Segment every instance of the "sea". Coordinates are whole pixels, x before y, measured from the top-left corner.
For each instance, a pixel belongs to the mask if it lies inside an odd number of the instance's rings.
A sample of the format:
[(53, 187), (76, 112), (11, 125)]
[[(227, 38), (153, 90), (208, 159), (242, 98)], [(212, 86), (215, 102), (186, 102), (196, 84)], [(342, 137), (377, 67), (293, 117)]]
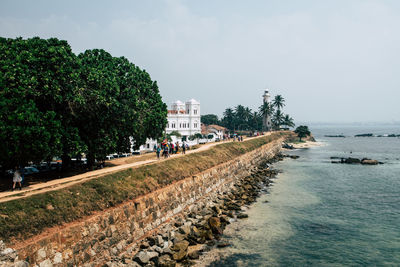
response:
[[(282, 171), (274, 181), (273, 185), (245, 210), (249, 217), (230, 224), (225, 230), (222, 240), (230, 243), (229, 247), (214, 249), (202, 256), (200, 265), (213, 267), (218, 266), (400, 266), (400, 137), (353, 137), (357, 134), (372, 133), (377, 135), (392, 134), (400, 134), (400, 126), (381, 126), (377, 127), (355, 126), (339, 126), (314, 126), (310, 128), (317, 141), (321, 142), (322, 146), (290, 151), (286, 153), (300, 156), (300, 159), (287, 159), (277, 163), (272, 167)], [(361, 165), (333, 164), (330, 157), (348, 157), (377, 159), (385, 164), (371, 166)], [(331, 138), (324, 135), (346, 135), (346, 138)]]

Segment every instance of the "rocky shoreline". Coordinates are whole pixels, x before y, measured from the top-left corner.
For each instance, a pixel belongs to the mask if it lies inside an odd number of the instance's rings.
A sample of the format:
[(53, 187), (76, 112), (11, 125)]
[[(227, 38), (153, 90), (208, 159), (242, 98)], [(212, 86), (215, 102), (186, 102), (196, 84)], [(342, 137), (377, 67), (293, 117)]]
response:
[[(278, 172), (270, 167), (271, 164), (286, 157), (295, 158), (299, 157), (279, 154), (272, 158), (263, 162), (249, 171), (250, 175), (238, 180), (231, 191), (215, 196), (209, 196), (205, 199), (195, 204), (188, 210), (161, 226), (139, 242), (127, 245), (127, 249), (121, 254), (116, 252), (107, 262), (100, 260), (83, 265), (86, 266), (106, 266), (110, 267), (125, 266), (188, 266), (195, 265), (201, 254), (216, 247), (223, 247), (231, 245), (220, 240), (224, 230), (227, 225), (239, 219), (248, 218), (241, 208), (255, 202), (260, 193), (268, 187)], [(28, 262), (18, 260), (16, 251), (3, 247), (0, 256), (0, 266), (29, 266)], [(49, 267), (54, 265), (49, 260), (41, 263), (40, 267)]]
[(146, 238), (123, 254), (104, 264), (104, 266), (172, 266), (188, 266), (195, 265), (197, 260), (201, 254), (215, 247), (223, 247), (231, 245), (220, 240), (224, 230), (227, 225), (239, 219), (248, 218), (247, 214), (243, 213), (242, 207), (255, 202), (261, 191), (267, 187), (272, 183), (271, 179), (275, 177), (278, 172), (270, 167), (270, 164), (282, 159), (286, 156), (279, 154), (272, 159), (265, 161), (251, 170), (251, 175), (245, 177), (239, 180), (234, 186), (233, 190), (218, 196), (216, 199), (208, 199), (197, 204), (190, 210), (183, 212), (182, 216), (178, 217), (174, 221), (164, 225), (156, 232)]

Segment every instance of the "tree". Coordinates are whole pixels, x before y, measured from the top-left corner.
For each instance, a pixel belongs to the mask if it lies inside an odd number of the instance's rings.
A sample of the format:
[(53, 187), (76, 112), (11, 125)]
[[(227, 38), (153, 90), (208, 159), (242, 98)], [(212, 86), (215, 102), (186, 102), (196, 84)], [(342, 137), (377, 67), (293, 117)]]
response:
[(24, 40), (22, 38), (10, 39), (0, 38), (0, 67), (1, 71), (0, 80), (0, 141), (1, 145), (0, 152), (0, 165), (4, 168), (10, 168), (16, 165), (25, 165), (28, 161), (39, 162), (44, 159), (48, 160), (57, 155), (62, 155), (64, 151), (77, 150), (81, 145), (77, 129), (70, 123), (72, 111), (71, 103), (75, 100), (76, 71), (77, 67), (76, 58), (67, 42), (53, 38), (46, 40), (36, 37)]
[(308, 128), (308, 126), (305, 126), (301, 125), (296, 128), (294, 132), (298, 134), (298, 136), (300, 139), (301, 142), (301, 139), (307, 136), (310, 136), (311, 134), (311, 133)]
[[(262, 123), (264, 119), (265, 121), (265, 125), (268, 121), (268, 119), (269, 117), (270, 119), (274, 112), (274, 106), (272, 105), (268, 102), (264, 102), (259, 108), (259, 114), (260, 112), (262, 119)], [(271, 130), (269, 129), (261, 129), (264, 130)]]
[(289, 115), (285, 114), (287, 115), (284, 115), (283, 119), (283, 123), (282, 124), (290, 128), (290, 127), (294, 127), (295, 125), (293, 118), (292, 119)]
[(234, 111), (230, 108), (226, 108), (223, 114), (224, 116), (222, 120), (221, 120), (224, 127), (225, 127), (231, 130), (234, 130), (235, 126), (235, 122), (234, 119), (235, 115)]
[(280, 95), (276, 95), (273, 101), (273, 106), (277, 108), (277, 110), (281, 110), (282, 107), (285, 106), (285, 99)]
[(141, 70), (124, 58), (115, 58), (103, 50), (94, 49), (86, 51), (78, 56), (81, 64), (80, 79), (82, 83), (80, 94), (82, 101), (78, 106), (76, 119), (82, 138), (87, 146), (87, 156), (89, 165), (94, 163), (94, 159), (103, 159), (108, 153), (119, 152), (129, 152), (133, 145), (133, 149), (138, 149), (149, 138), (158, 139), (163, 133), (167, 120), (167, 109), (159, 94), (157, 83), (152, 81), (148, 73)]
[(279, 130), (281, 125), (283, 124), (283, 114), (278, 108), (274, 114), (272, 118), (272, 122), (275, 130)]
[(219, 124), (219, 120), (217, 115), (213, 114), (207, 114), (205, 115), (201, 115), (201, 123), (205, 124), (206, 125), (217, 124), (217, 125)]

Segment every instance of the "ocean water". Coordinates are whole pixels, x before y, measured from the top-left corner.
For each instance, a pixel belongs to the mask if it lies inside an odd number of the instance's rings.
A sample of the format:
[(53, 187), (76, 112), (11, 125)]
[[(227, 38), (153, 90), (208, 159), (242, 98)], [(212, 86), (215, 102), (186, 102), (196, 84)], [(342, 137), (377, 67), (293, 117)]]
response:
[[(202, 259), (203, 265), (208, 266), (400, 266), (400, 138), (369, 137), (325, 138), (324, 134), (344, 134), (348, 136), (361, 133), (389, 134), (393, 133), (400, 134), (400, 127), (385, 128), (347, 127), (314, 127), (312, 130), (317, 140), (323, 142), (324, 146), (287, 152), (301, 156), (298, 160), (287, 159), (274, 165), (274, 168), (283, 170), (267, 193), (262, 195), (247, 211), (249, 218), (233, 223), (227, 227), (223, 238), (232, 244), (230, 247), (213, 250)], [(384, 162), (383, 165), (370, 166), (339, 164), (331, 164), (330, 156), (370, 158)]]

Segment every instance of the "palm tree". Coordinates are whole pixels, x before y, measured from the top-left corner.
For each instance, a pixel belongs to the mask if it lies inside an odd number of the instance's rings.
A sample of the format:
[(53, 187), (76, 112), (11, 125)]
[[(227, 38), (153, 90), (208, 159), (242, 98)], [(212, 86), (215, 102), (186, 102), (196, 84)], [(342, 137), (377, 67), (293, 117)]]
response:
[(274, 107), (269, 102), (265, 102), (264, 104), (263, 102), (263, 106), (262, 104), (259, 109), (259, 113), (264, 116), (268, 116), (266, 117), (272, 116), (272, 115), (274, 111)]
[(273, 106), (277, 108), (279, 110), (281, 110), (282, 107), (285, 106), (285, 99), (280, 95), (276, 95), (273, 101)]
[(284, 125), (290, 128), (290, 127), (294, 127), (295, 125), (293, 118), (291, 117), (287, 114), (283, 117), (283, 125)]
[(272, 120), (275, 130), (279, 130), (281, 125), (283, 125), (283, 113), (278, 109), (275, 113), (272, 119)]
[(259, 109), (259, 114), (261, 115), (263, 124), (262, 125), (262, 130), (270, 130), (268, 125), (271, 117), (274, 112), (274, 107), (268, 102), (266, 102), (261, 105)]
[(235, 125), (237, 126), (236, 128), (242, 127), (242, 129), (244, 124), (245, 126), (246, 122), (246, 108), (242, 105), (237, 105), (235, 108)]
[(234, 112), (231, 108), (226, 108), (223, 114), (225, 116), (222, 119), (223, 125), (229, 129), (232, 130), (234, 127), (234, 116), (235, 116)]

